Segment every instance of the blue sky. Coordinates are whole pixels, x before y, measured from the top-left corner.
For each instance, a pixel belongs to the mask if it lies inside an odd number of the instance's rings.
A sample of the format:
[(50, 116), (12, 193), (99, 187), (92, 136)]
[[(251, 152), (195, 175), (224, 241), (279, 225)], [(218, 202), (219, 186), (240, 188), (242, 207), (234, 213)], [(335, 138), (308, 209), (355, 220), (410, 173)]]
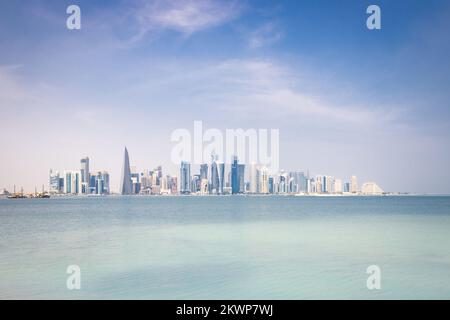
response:
[[(177, 128), (192, 129), (194, 120), (202, 120), (206, 128), (280, 128), (280, 166), (287, 170), (309, 170), (314, 174), (328, 174), (345, 179), (352, 174), (358, 175), (361, 181), (376, 181), (384, 190), (441, 193), (450, 193), (449, 146), (450, 90), (450, 3), (446, 1), (350, 1), (201, 1), (91, 1), (1, 1), (0, 13), (0, 128), (3, 165), (0, 171), (0, 188), (23, 185), (28, 190), (47, 182), (48, 168), (63, 169), (78, 168), (81, 156), (90, 155), (93, 170), (110, 170), (113, 190), (117, 188), (124, 144), (128, 146), (132, 163), (139, 168), (153, 168), (160, 164), (174, 175), (178, 170), (170, 161), (170, 133)], [(82, 15), (82, 30), (66, 30), (66, 7), (71, 4), (80, 5)], [(366, 9), (371, 3), (381, 6), (382, 30), (369, 31), (366, 27)]]

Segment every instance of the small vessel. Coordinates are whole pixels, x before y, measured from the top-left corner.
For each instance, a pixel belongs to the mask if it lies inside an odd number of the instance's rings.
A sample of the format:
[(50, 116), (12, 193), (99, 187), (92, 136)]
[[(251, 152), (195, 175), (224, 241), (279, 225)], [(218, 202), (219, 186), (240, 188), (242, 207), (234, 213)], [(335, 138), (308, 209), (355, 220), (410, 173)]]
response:
[(28, 198), (24, 195), (23, 191), (23, 188), (21, 188), (21, 192), (19, 193), (16, 192), (16, 188), (14, 185), (14, 193), (11, 194), (6, 197), (9, 199), (19, 199)]
[(42, 187), (42, 192), (40, 193), (38, 193), (36, 187), (35, 189), (35, 193), (31, 195), (31, 198), (50, 198), (50, 194), (44, 191), (44, 184)]

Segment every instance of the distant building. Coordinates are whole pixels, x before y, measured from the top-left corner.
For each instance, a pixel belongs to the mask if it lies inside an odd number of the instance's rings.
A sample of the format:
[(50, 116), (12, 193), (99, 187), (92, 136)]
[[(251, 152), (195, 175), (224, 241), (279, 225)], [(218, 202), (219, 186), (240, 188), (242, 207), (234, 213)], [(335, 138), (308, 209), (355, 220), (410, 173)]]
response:
[(329, 176), (325, 176), (324, 179), (324, 193), (334, 193), (334, 177)]
[(97, 193), (96, 186), (96, 176), (94, 175), (90, 175), (89, 192), (90, 194), (94, 194)]
[(196, 174), (198, 175), (194, 175), (192, 179), (191, 190), (191, 192), (199, 192), (201, 188), (201, 181), (200, 174)]
[(208, 179), (208, 164), (201, 164), (200, 167), (200, 178), (203, 179)]
[(282, 170), (279, 175), (278, 178), (278, 184), (277, 193), (284, 194), (288, 192), (288, 173), (287, 175), (286, 171)]
[(251, 163), (253, 164), (250, 164), (249, 175), (249, 193), (257, 193), (258, 184), (257, 177), (257, 166), (255, 163)]
[(58, 171), (52, 172), (54, 171), (50, 170), (49, 179), (49, 192), (52, 193), (60, 193), (63, 191), (63, 187), (61, 184), (61, 180), (60, 175)]
[(334, 193), (342, 193), (343, 191), (343, 189), (342, 180), (339, 179), (335, 179), (334, 182)]
[(70, 171), (66, 170), (65, 172), (64, 170), (64, 193), (67, 194), (81, 194), (81, 172), (79, 171)]
[(257, 180), (258, 182), (257, 193), (266, 194), (270, 193), (269, 192), (269, 173), (267, 168), (265, 167), (260, 167), (257, 171)]
[(80, 164), (81, 182), (81, 192), (82, 194), (86, 194), (90, 192), (89, 188), (90, 184), (89, 158), (85, 157), (80, 160)]
[(365, 195), (381, 195), (385, 192), (374, 182), (367, 182), (362, 185), (361, 193)]
[(122, 173), (120, 189), (120, 193), (123, 195), (129, 195), (133, 193), (132, 186), (133, 188), (132, 182), (130, 165), (128, 151), (126, 147), (125, 148), (124, 155), (124, 159)]
[(315, 179), (315, 192), (318, 193), (322, 193), (324, 190), (323, 184), (324, 180), (324, 177), (320, 175), (317, 175)]
[(231, 167), (231, 186), (232, 194), (236, 194), (240, 193), (240, 186), (239, 173), (239, 169), (238, 158), (235, 156), (233, 159)]
[(109, 177), (109, 173), (105, 171), (101, 172), (98, 172), (96, 176), (92, 175), (91, 176), (95, 177), (95, 190), (93, 190), (93, 193), (100, 195), (105, 195), (110, 193), (110, 189), (109, 182), (110, 178)]
[(350, 183), (350, 192), (352, 193), (356, 193), (360, 190), (358, 190), (358, 186), (357, 177), (355, 176), (351, 176)]
[(275, 193), (275, 192), (274, 178), (273, 177), (269, 177), (268, 183), (269, 193), (271, 194)]
[(190, 163), (186, 162), (181, 162), (180, 173), (180, 193), (183, 194), (189, 194), (191, 191), (191, 176)]
[[(141, 174), (137, 171), (136, 167), (132, 166), (134, 167), (130, 167), (131, 176), (132, 186), (132, 194), (139, 194), (141, 190), (140, 175)], [(155, 185), (157, 185), (156, 181), (157, 179), (157, 173), (154, 174), (155, 180), (154, 186)]]
[(178, 181), (177, 177), (171, 177), (171, 181), (169, 187), (170, 185), (171, 194), (178, 194)]
[(239, 193), (244, 193), (245, 191), (245, 165), (243, 164), (238, 164), (238, 175), (239, 189)]
[(348, 182), (344, 183), (344, 192), (348, 193), (349, 191), (350, 193), (350, 184), (351, 183)]
[(208, 179), (201, 179), (201, 183), (200, 192), (201, 195), (207, 195), (209, 192), (209, 183)]

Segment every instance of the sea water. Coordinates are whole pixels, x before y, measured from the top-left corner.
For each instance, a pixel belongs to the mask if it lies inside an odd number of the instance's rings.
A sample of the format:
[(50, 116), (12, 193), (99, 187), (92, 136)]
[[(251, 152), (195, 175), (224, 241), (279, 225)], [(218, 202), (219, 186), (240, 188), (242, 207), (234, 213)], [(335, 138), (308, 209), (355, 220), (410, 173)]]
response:
[[(119, 197), (112, 196), (95, 198), (84, 197), (37, 199), (0, 199), (0, 299), (301, 299), (450, 299), (450, 197), (440, 196), (329, 197), (259, 196), (239, 196)], [(69, 290), (66, 283), (69, 275), (66, 268), (71, 265), (80, 266), (80, 290)], [(369, 290), (367, 286), (367, 267), (377, 265), (380, 271), (380, 289)]]

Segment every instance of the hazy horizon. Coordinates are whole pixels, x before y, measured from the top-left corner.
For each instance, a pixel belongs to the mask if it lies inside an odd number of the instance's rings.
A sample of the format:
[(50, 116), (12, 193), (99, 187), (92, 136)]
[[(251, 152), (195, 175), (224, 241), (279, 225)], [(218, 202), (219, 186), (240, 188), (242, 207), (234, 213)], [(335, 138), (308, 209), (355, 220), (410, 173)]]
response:
[[(0, 170), (0, 187), (12, 191), (13, 185), (32, 191), (48, 185), (49, 170), (78, 170), (81, 157), (89, 156), (92, 171), (107, 170), (111, 174), (111, 191), (118, 191), (124, 146), (128, 147), (131, 165), (141, 169), (152, 169), (162, 164), (164, 173), (178, 175), (178, 168), (171, 161), (171, 133), (178, 128), (193, 130), (193, 121), (202, 120), (205, 128), (232, 129), (280, 129), (280, 168), (289, 171), (309, 171), (311, 175), (324, 174), (347, 180), (352, 174), (358, 176), (359, 183), (373, 181), (386, 191), (450, 194), (450, 107), (450, 38), (450, 2), (443, 0), (421, 1), (325, 1), (251, 1), (163, 0), (127, 2), (122, 0), (102, 1), (19, 1), (2, 2), (0, 13), (0, 124), (2, 163)], [(72, 4), (80, 5), (82, 16), (82, 30), (68, 30), (66, 8)], [(372, 3), (381, 7), (382, 30), (368, 30), (366, 9)]]

